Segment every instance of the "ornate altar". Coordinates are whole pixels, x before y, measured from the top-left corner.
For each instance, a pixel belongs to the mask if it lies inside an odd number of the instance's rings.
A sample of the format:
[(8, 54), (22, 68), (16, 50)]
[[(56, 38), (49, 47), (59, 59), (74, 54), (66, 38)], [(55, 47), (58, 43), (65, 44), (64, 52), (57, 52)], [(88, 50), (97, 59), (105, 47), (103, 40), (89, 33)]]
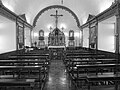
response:
[(62, 32), (57, 28), (56, 28), (51, 32), (49, 33), (48, 42), (48, 46), (65, 46), (65, 36), (63, 32)]
[(53, 31), (49, 33), (48, 42), (48, 46), (50, 54), (50, 59), (61, 60), (62, 60), (65, 54), (64, 55), (65, 45), (65, 36), (63, 32), (61, 31), (60, 30), (57, 26), (58, 24), (58, 17), (62, 16), (64, 15), (58, 15), (58, 11), (56, 9), (56, 14), (55, 15), (51, 14), (50, 16), (56, 17), (55, 18), (56, 20), (55, 21), (56, 27)]
[(65, 36), (63, 32), (62, 32), (57, 28), (55, 28), (50, 34), (49, 32), (48, 42), (48, 46), (50, 53), (50, 58), (52, 59), (59, 60), (63, 59), (64, 55), (65, 45)]

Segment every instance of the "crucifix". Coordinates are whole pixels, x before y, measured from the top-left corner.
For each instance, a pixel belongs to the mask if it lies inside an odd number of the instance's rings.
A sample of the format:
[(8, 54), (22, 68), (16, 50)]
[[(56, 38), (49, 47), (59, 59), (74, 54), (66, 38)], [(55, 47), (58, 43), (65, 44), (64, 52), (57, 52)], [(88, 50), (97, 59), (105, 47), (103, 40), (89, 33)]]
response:
[(51, 14), (50, 16), (54, 16), (56, 20), (55, 23), (56, 23), (56, 27), (57, 29), (58, 21), (58, 17), (62, 16), (64, 15), (58, 15), (58, 11), (56, 9), (56, 14), (55, 15)]

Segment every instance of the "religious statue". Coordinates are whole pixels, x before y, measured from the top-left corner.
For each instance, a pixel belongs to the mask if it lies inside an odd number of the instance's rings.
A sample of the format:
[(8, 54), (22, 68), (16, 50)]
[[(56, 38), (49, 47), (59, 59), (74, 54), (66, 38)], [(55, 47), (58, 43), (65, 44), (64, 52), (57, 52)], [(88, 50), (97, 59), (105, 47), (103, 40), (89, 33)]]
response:
[(69, 39), (68, 46), (71, 46), (69, 47), (73, 46), (72, 47), (75, 46), (74, 36), (74, 32), (75, 31), (71, 30), (69, 32)]
[(39, 31), (39, 36), (38, 47), (39, 49), (44, 48), (45, 48), (45, 44), (44, 37), (44, 31), (42, 30)]

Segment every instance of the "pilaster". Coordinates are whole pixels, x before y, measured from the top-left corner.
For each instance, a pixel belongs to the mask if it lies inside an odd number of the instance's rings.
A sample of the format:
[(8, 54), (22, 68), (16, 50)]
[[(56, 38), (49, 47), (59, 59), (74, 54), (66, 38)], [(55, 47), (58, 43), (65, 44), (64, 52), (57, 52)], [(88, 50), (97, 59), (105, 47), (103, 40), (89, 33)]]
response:
[(120, 45), (119, 47), (120, 39), (120, 14), (119, 5), (118, 3), (118, 8), (116, 12), (116, 28), (115, 26), (116, 30), (114, 31), (116, 31), (115, 35), (116, 39), (115, 49), (115, 53), (119, 53), (119, 49)]

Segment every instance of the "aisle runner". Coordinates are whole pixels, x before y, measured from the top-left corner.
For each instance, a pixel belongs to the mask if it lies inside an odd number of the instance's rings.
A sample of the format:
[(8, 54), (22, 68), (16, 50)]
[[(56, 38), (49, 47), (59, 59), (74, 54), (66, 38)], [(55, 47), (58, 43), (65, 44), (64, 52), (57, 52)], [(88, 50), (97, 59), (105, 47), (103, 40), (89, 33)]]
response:
[(49, 79), (46, 85), (45, 90), (70, 90), (69, 87), (69, 82), (65, 71), (65, 67), (62, 60), (52, 60), (51, 63), (50, 68)]

